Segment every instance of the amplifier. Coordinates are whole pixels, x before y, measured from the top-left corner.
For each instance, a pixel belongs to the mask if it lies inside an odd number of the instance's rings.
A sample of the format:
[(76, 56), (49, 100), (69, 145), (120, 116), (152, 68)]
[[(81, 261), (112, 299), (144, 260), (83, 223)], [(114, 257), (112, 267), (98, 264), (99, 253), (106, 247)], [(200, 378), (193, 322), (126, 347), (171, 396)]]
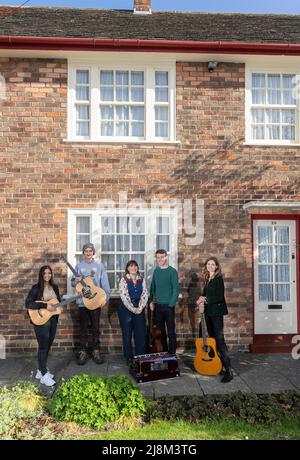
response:
[(170, 354), (166, 352), (157, 353), (134, 356), (133, 363), (130, 369), (130, 372), (138, 383), (146, 382), (164, 379), (167, 379), (180, 376), (180, 373), (176, 356)]

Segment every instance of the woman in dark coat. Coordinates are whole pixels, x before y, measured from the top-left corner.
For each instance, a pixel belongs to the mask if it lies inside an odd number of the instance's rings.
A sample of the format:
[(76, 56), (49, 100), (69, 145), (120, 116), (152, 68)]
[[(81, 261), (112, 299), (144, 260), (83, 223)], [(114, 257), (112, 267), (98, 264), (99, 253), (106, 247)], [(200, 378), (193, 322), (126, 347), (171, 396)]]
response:
[[(58, 315), (53, 315), (45, 325), (33, 325), (38, 344), (38, 369), (35, 377), (43, 384), (47, 386), (51, 386), (55, 385), (54, 375), (49, 372), (47, 365), (48, 354), (55, 337), (58, 319)], [(38, 282), (37, 284), (33, 285), (26, 299), (26, 309), (38, 309), (46, 308), (50, 311), (54, 311), (57, 309), (48, 302), (52, 299), (56, 298), (60, 303), (61, 299), (58, 287), (53, 280), (53, 273), (50, 266), (47, 265), (40, 268)]]
[(221, 382), (226, 383), (233, 379), (233, 374), (224, 335), (224, 321), (223, 317), (228, 314), (228, 312), (224, 292), (224, 283), (220, 265), (218, 259), (215, 257), (210, 257), (205, 261), (204, 268), (204, 287), (202, 295), (198, 299), (197, 304), (201, 313), (204, 311), (206, 325), (209, 336), (215, 338), (217, 347), (225, 372)]

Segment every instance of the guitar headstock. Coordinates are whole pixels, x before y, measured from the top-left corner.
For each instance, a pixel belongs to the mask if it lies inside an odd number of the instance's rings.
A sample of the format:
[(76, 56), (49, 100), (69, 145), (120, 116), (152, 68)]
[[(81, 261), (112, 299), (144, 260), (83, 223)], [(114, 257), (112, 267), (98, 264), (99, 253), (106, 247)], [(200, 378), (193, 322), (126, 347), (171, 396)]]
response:
[(60, 260), (66, 263), (68, 262), (67, 258), (64, 254), (60, 254), (59, 259)]

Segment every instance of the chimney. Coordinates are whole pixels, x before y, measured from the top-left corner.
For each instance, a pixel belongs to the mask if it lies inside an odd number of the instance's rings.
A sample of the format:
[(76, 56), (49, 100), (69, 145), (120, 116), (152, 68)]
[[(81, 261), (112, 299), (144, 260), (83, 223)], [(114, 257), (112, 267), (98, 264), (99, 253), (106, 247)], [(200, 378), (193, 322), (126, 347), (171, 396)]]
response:
[(151, 14), (151, 0), (134, 0), (134, 14)]

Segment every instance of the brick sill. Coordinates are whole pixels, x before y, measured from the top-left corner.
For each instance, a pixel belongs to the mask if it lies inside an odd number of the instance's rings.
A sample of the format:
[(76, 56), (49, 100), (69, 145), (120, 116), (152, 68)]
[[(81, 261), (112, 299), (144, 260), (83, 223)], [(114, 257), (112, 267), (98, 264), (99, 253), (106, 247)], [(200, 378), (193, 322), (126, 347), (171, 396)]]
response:
[(248, 146), (253, 146), (270, 147), (299, 147), (300, 145), (300, 143), (290, 144), (282, 144), (276, 143), (272, 144), (268, 143), (258, 143), (246, 142), (241, 145)]
[(137, 144), (168, 145), (174, 145), (176, 146), (181, 145), (181, 141), (160, 141), (152, 140), (154, 141), (149, 140), (145, 141), (116, 141), (88, 140), (80, 140), (76, 139), (76, 140), (63, 139), (63, 143), (75, 144), (79, 143), (80, 144), (95, 144), (112, 145)]

